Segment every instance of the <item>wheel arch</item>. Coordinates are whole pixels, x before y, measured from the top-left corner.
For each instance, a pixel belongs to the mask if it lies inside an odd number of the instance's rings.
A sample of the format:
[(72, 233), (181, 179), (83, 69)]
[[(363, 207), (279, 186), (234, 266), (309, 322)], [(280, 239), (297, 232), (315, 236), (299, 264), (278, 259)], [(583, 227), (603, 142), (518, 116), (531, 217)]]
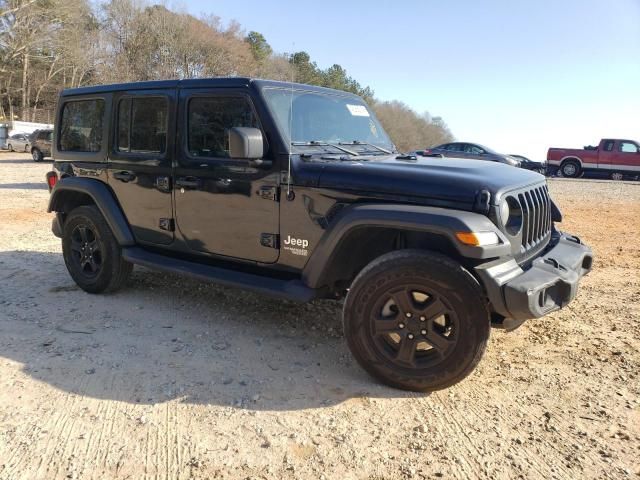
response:
[(564, 163), (568, 161), (574, 161), (578, 163), (581, 169), (582, 167), (583, 169), (583, 162), (581, 158), (577, 156), (570, 155), (564, 157), (560, 159), (560, 167)]
[(130, 246), (135, 244), (134, 237), (124, 214), (108, 186), (99, 180), (74, 177), (67, 177), (59, 180), (52, 191), (47, 212), (56, 212), (64, 216), (76, 207), (84, 205), (96, 205), (107, 222), (117, 241), (122, 246)]
[[(348, 207), (342, 210), (322, 238), (313, 252), (302, 273), (303, 282), (313, 288), (332, 287), (343, 284), (347, 285), (369, 262), (378, 257), (395, 250), (411, 248), (440, 252), (463, 263), (470, 261), (510, 254), (510, 243), (488, 218), (476, 213), (432, 207), (405, 205), (378, 205), (366, 204)], [(502, 243), (498, 245), (483, 247), (473, 247), (462, 244), (455, 236), (455, 232), (471, 232), (473, 231), (495, 231)]]

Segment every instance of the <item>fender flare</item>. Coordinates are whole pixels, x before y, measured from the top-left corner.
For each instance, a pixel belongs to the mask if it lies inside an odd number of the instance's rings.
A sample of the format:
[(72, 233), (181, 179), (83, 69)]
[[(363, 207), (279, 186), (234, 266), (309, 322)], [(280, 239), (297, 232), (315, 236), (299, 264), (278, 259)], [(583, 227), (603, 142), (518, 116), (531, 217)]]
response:
[(565, 156), (559, 160), (559, 165), (561, 166), (563, 162), (567, 161), (568, 160), (574, 160), (578, 162), (580, 166), (580, 168), (583, 168), (583, 162), (581, 158), (577, 156), (573, 155), (567, 155), (569, 156)]
[(135, 245), (135, 241), (127, 220), (111, 191), (105, 183), (99, 180), (77, 177), (64, 177), (58, 181), (52, 190), (47, 212), (59, 212), (63, 206), (66, 193), (81, 193), (87, 195), (91, 198), (102, 214), (113, 233), (120, 246), (130, 246)]
[[(363, 228), (379, 227), (407, 231), (431, 233), (445, 237), (454, 247), (461, 257), (476, 259), (482, 259), (511, 255), (511, 244), (504, 235), (486, 216), (476, 213), (442, 208), (413, 205), (367, 204), (358, 204), (343, 208), (322, 237), (310, 257), (302, 273), (302, 278), (305, 284), (312, 288), (319, 288), (325, 286), (333, 268), (333, 262), (344, 241), (354, 232)], [(482, 247), (475, 247), (462, 244), (455, 236), (455, 232), (475, 232), (493, 231), (497, 234), (501, 242), (497, 245)]]

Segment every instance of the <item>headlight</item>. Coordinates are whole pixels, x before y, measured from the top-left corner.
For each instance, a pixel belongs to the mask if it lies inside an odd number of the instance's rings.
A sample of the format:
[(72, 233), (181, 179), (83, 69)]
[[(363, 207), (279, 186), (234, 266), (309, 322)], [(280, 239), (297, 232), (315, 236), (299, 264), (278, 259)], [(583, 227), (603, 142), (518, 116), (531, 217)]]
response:
[(500, 205), (500, 210), (499, 212), (501, 224), (510, 235), (515, 236), (519, 234), (522, 227), (522, 210), (519, 202), (514, 196), (507, 196)]

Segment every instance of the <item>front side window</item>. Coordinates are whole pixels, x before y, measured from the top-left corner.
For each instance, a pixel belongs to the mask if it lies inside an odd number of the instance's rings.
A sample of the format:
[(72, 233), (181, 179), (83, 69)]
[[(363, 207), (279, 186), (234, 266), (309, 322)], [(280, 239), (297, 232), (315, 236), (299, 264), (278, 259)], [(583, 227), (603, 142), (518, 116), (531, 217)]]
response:
[[(103, 123), (105, 104), (103, 99), (93, 99), (89, 100), (69, 101), (64, 105), (61, 117), (60, 126), (60, 133), (58, 143), (58, 147), (60, 151), (78, 152), (97, 152), (101, 150), (102, 145)], [(44, 134), (40, 134), (38, 138), (45, 138)], [(50, 131), (46, 136), (50, 138)]]
[(631, 142), (620, 142), (619, 150), (620, 152), (629, 153), (638, 153), (638, 147), (635, 143)]
[(167, 115), (168, 109), (166, 99), (161, 97), (131, 97), (122, 99), (118, 105), (118, 119), (116, 149), (120, 152), (139, 154), (162, 154), (166, 151), (167, 135)]
[(243, 97), (224, 97), (195, 97), (190, 100), (188, 106), (188, 151), (191, 156), (198, 157), (229, 158), (228, 130), (235, 127), (248, 127), (259, 128), (259, 123), (256, 115), (247, 98)]
[(475, 154), (479, 155), (484, 153), (484, 150), (474, 145), (468, 144), (466, 144), (465, 147), (464, 151), (467, 153)]

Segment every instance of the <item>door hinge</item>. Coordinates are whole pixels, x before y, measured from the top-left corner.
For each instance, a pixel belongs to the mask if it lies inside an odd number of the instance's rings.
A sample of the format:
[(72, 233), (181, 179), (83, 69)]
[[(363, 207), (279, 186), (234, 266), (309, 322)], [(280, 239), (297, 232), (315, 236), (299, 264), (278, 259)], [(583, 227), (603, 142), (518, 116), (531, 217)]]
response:
[(174, 219), (172, 218), (160, 218), (159, 221), (159, 227), (160, 229), (173, 232), (175, 230), (175, 226)]
[(270, 233), (261, 233), (260, 242), (262, 246), (278, 249), (279, 247), (279, 235)]
[(277, 201), (279, 200), (279, 187), (273, 186), (264, 185), (259, 188), (258, 194), (261, 198), (266, 200)]

